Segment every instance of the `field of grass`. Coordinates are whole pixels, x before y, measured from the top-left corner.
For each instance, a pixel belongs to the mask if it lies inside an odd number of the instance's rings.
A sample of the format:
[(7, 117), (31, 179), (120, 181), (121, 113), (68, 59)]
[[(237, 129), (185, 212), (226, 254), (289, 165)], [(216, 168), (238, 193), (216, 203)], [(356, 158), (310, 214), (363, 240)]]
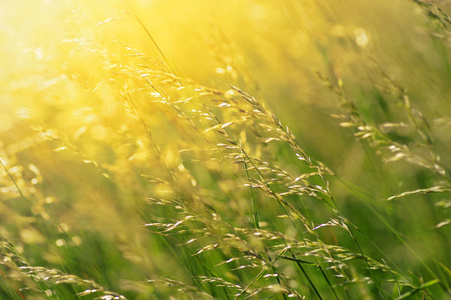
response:
[(0, 300), (67, 299), (335, 299), (451, 299), (451, 2), (435, 0), (250, 1), (186, 0), (147, 1), (143, 0), (91, 1), (19, 0), (0, 3), (0, 199)]

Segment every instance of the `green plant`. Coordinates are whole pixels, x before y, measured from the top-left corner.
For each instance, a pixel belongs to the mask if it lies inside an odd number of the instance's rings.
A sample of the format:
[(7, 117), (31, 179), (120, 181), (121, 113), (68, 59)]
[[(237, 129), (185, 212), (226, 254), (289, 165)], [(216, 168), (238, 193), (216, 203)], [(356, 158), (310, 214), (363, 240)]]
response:
[[(422, 101), (422, 89), (411, 92), (387, 70), (393, 67), (371, 53), (369, 33), (359, 26), (347, 34), (345, 25), (332, 25), (333, 30), (308, 45), (320, 54), (318, 78), (304, 77), (314, 83), (310, 97), (325, 100), (309, 120), (308, 102), (297, 103), (296, 77), (284, 70), (278, 75), (286, 81), (269, 81), (247, 69), (246, 53), (258, 53), (257, 48), (245, 47), (243, 53), (221, 30), (213, 49), (218, 63), (217, 76), (228, 75), (223, 81), (183, 76), (156, 41), (140, 12), (129, 3), (123, 16), (138, 37), (148, 40), (157, 53), (142, 53), (124, 39), (113, 38), (99, 31), (122, 18), (111, 18), (84, 28), (90, 19), (82, 9), (71, 5), (67, 15), (81, 21), (57, 44), (41, 49), (49, 58), (34, 49), (39, 71), (29, 78), (8, 79), (4, 96), (19, 101), (8, 104), (0, 142), (0, 231), (1, 235), (0, 296), (6, 299), (243, 299), (247, 298), (354, 299), (442, 299), (450, 294), (449, 222), (450, 162), (446, 97), (430, 104), (444, 109), (438, 114)], [(307, 40), (308, 19), (300, 25), (291, 18), (302, 10), (302, 5), (285, 0), (273, 19), (264, 14), (273, 4), (249, 4), (257, 21), (260, 15)], [(433, 29), (440, 62), (447, 62), (449, 17), (443, 8), (421, 1), (412, 1), (440, 25)], [(286, 33), (269, 31), (281, 44), (280, 65), (300, 65), (302, 56), (288, 52), (279, 36)], [(444, 81), (439, 94), (450, 93), (446, 69), (437, 67), (436, 77)], [(272, 95), (265, 85), (278, 88), (280, 99), (263, 101), (261, 95)], [(308, 4), (326, 14), (333, 6)], [(342, 57), (351, 65), (349, 73), (338, 58)], [(283, 115), (296, 120), (286, 127)], [(334, 143), (334, 134), (346, 142)], [(301, 109), (288, 113), (291, 107)]]

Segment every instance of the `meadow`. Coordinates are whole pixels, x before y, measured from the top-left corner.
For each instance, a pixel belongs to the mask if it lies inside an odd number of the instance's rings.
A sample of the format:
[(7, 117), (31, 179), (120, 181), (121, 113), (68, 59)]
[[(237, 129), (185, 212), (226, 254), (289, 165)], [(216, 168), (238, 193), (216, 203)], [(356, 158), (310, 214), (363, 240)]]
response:
[(0, 4), (0, 191), (0, 299), (14, 300), (65, 299), (139, 300), (152, 299), (451, 299), (451, 63), (451, 2), (436, 0), (250, 1), (185, 0), (59, 1), (18, 0)]

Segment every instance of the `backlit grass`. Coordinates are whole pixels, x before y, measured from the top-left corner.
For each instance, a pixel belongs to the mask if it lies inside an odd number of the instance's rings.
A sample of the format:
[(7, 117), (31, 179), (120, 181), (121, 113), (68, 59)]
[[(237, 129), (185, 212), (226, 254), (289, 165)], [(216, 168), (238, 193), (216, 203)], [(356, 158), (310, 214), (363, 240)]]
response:
[(1, 5), (0, 35), (4, 41), (0, 51), (1, 74), (0, 110), (0, 299), (10, 299), (445, 299), (451, 295), (450, 232), (451, 148), (450, 123), (451, 68), (449, 63), (451, 32), (450, 4), (439, 1), (301, 1), (169, 1), (18, 1)]

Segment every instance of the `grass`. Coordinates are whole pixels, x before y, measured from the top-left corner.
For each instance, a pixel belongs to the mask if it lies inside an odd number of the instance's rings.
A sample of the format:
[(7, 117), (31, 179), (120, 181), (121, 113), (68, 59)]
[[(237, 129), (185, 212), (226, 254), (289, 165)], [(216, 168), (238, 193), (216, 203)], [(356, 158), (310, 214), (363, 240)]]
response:
[(0, 61), (11, 66), (0, 75), (4, 88), (0, 95), (3, 109), (0, 121), (0, 256), (0, 298), (5, 299), (387, 299), (445, 299), (451, 295), (449, 242), (451, 174), (449, 98), (450, 5), (436, 1), (370, 2), (332, 4), (283, 0), (276, 4), (251, 1), (247, 4), (169, 1), (164, 4), (124, 1), (105, 4), (77, 2), (37, 3), (33, 10), (5, 4), (5, 20), (1, 28), (6, 41)]

